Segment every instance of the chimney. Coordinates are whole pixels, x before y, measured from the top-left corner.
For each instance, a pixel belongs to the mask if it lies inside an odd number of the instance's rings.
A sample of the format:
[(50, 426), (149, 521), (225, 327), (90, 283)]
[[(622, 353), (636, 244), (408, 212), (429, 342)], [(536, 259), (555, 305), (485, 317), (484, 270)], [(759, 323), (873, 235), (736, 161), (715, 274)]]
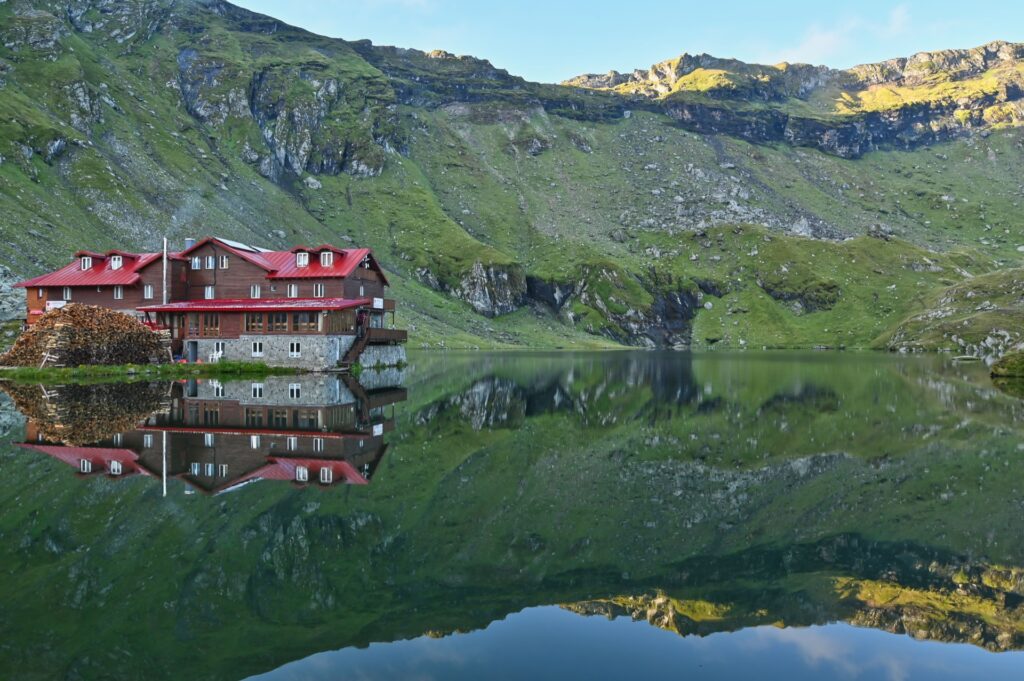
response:
[(185, 238), (184, 246), (184, 250), (186, 250), (190, 248), (196, 244), (197, 240), (194, 238)]

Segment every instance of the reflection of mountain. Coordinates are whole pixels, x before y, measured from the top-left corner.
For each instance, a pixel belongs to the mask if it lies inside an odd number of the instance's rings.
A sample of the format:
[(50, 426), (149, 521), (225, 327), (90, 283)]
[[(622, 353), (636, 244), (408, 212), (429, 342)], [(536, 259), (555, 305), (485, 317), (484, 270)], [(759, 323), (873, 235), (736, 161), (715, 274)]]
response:
[[(0, 451), (0, 569), (17, 578), (1, 583), (0, 668), (24, 668), (29, 679), (59, 668), (71, 678), (240, 678), (322, 650), (479, 628), (531, 605), (572, 603), (577, 611), (635, 614), (682, 632), (707, 633), (769, 622), (795, 626), (837, 620), (998, 649), (1023, 647), (1024, 538), (1019, 530), (1024, 419), (1021, 402), (994, 391), (982, 372), (919, 358), (842, 356), (701, 357), (617, 354), (414, 357), (408, 402), (396, 410), (389, 451), (373, 472), (373, 484), (325, 495), (283, 484), (236, 485), (233, 494), (156, 497), (154, 484), (72, 480), (57, 462), (22, 451)], [(199, 384), (179, 389), (167, 410), (137, 430), (144, 435), (213, 433), (218, 448), (230, 430), (243, 431), (252, 384)], [(327, 410), (316, 418), (349, 426), (363, 416)], [(188, 478), (192, 460), (178, 456), (175, 466)], [(301, 386), (301, 399), (327, 388)], [(392, 398), (369, 392), (366, 405)]]
[(48, 391), (37, 386), (4, 386), (28, 418), (24, 448), (46, 454), (75, 468), (80, 474), (124, 478), (137, 474), (161, 479), (176, 478), (205, 493), (223, 492), (256, 480), (275, 480), (324, 487), (340, 484), (366, 484), (388, 448), (383, 435), (393, 429), (393, 403), (406, 399), (404, 388), (382, 388), (369, 392), (349, 376), (272, 376), (242, 383), (192, 379), (183, 383), (140, 383), (125, 385), (62, 386)]

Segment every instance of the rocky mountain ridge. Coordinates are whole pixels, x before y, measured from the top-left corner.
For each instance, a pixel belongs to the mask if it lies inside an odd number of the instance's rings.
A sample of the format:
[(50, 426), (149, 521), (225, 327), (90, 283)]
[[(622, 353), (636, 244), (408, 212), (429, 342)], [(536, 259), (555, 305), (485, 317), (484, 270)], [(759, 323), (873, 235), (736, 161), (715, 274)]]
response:
[[(268, 247), (323, 241), (358, 242), (373, 247), (394, 281), (410, 327), (421, 344), (583, 344), (780, 346), (887, 344), (887, 331), (912, 314), (928, 313), (921, 290), (954, 287), (967, 277), (1019, 265), (1024, 241), (1017, 218), (1024, 189), (1015, 170), (1024, 157), (1015, 80), (1019, 46), (1002, 44), (934, 60), (950, 70), (919, 104), (926, 60), (916, 58), (868, 68), (861, 82), (888, 78), (885, 89), (870, 84), (842, 99), (836, 73), (822, 67), (760, 67), (704, 56), (681, 58), (654, 70), (675, 91), (653, 97), (620, 82), (615, 89), (530, 83), (481, 59), (325, 38), (218, 0), (7, 0), (0, 9), (0, 253), (15, 279), (55, 266), (81, 246), (147, 248), (210, 232)], [(953, 336), (974, 348), (990, 329)], [(888, 103), (880, 92), (911, 88)]]

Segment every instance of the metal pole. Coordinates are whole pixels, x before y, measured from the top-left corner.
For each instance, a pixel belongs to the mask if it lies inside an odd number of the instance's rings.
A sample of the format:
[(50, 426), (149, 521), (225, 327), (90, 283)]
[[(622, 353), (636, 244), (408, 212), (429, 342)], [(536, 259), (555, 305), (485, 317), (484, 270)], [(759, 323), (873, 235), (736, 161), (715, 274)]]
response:
[(166, 237), (163, 239), (162, 262), (162, 304), (166, 305), (169, 301), (168, 296), (168, 241)]

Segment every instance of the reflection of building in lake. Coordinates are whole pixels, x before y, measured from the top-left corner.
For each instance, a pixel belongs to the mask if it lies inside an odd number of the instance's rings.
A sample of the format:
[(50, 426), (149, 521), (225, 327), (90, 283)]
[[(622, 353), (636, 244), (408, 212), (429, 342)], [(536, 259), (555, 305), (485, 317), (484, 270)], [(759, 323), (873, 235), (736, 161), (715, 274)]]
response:
[(394, 428), (394, 405), (407, 397), (404, 388), (387, 387), (368, 390), (349, 376), (320, 375), (316, 376), (272, 376), (249, 381), (192, 380), (171, 385), (165, 408), (149, 415), (134, 429), (113, 434), (87, 446), (73, 446), (46, 440), (46, 425), (30, 418), (22, 446), (54, 457), (77, 469), (79, 474), (118, 477), (140, 474), (165, 479), (178, 478), (204, 493), (219, 493), (256, 480), (280, 480), (300, 486), (327, 487), (342, 484), (367, 484), (388, 448), (384, 436)]

